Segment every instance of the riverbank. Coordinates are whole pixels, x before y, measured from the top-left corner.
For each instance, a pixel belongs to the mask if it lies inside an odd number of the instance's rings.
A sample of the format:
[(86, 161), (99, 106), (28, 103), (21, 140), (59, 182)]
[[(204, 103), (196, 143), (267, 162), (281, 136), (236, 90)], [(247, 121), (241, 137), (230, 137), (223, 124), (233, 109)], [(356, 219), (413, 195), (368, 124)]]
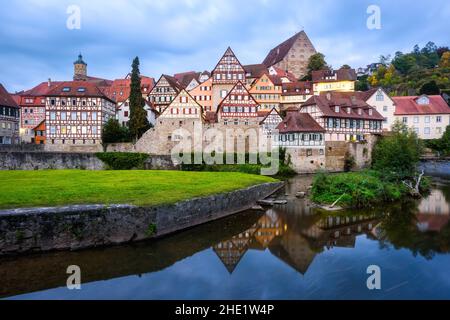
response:
[(270, 195), (283, 186), (283, 182), (269, 182), (255, 185), (242, 189), (181, 201), (175, 203), (150, 206), (118, 205), (78, 205), (63, 207), (6, 210), (0, 211), (0, 256), (13, 254), (59, 250), (72, 250), (134, 242), (159, 237), (231, 215), (251, 208), (257, 201)]
[[(388, 177), (377, 171), (373, 170), (364, 170), (366, 171), (332, 174), (318, 173), (314, 178), (311, 193), (311, 200), (315, 203), (323, 205), (331, 205), (333, 206), (359, 208), (372, 207), (379, 204), (392, 202), (400, 200), (410, 194), (410, 190), (402, 181)], [(422, 178), (419, 191), (426, 192), (430, 187), (428, 178)]]

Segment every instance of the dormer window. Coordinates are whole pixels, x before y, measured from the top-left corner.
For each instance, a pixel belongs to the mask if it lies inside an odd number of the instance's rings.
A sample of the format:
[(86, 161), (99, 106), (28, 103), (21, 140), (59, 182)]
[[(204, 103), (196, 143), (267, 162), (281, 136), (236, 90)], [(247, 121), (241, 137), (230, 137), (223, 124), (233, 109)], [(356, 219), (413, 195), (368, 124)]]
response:
[(430, 103), (430, 101), (428, 97), (426, 96), (421, 96), (421, 97), (417, 99), (417, 103), (420, 105), (429, 105)]
[(340, 107), (339, 106), (335, 106), (335, 112), (338, 113), (339, 113), (340, 109)]
[(373, 114), (373, 110), (371, 109), (369, 109), (369, 115), (372, 116)]
[(362, 115), (362, 109), (360, 108), (358, 108), (358, 115)]
[(86, 90), (87, 89), (83, 87), (79, 87), (77, 91), (80, 92), (85, 92)]
[(350, 114), (351, 113), (351, 109), (349, 106), (347, 109), (347, 113)]
[(69, 87), (65, 87), (61, 90), (64, 92), (70, 92), (71, 88)]

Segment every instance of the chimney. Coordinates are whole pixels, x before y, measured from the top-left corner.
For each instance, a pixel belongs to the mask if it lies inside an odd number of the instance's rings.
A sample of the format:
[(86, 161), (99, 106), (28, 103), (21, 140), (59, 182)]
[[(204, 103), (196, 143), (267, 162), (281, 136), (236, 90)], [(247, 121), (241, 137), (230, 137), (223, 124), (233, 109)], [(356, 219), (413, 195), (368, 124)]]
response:
[(51, 78), (48, 78), (48, 87), (51, 87)]

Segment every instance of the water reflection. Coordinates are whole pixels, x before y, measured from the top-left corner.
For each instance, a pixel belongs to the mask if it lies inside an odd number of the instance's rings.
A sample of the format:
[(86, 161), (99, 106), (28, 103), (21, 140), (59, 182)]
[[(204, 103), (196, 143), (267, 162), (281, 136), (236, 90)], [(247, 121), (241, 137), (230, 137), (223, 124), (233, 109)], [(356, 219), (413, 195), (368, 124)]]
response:
[[(395, 267), (406, 263), (414, 274), (427, 273), (430, 266), (409, 259), (402, 251), (390, 251), (390, 249), (407, 250), (409, 256), (420, 256), (431, 261), (436, 255), (449, 253), (450, 241), (450, 184), (440, 180), (429, 196), (417, 202), (410, 201), (370, 210), (335, 213), (317, 212), (306, 200), (294, 198), (297, 191), (306, 191), (311, 182), (310, 177), (298, 177), (287, 184), (286, 189), (277, 196), (289, 200), (286, 206), (276, 206), (264, 212), (247, 212), (201, 226), (157, 241), (110, 248), (0, 259), (0, 296), (5, 297), (62, 287), (66, 284), (66, 266), (74, 264), (81, 266), (83, 283), (92, 283), (93, 298), (107, 298), (111, 292), (101, 290), (95, 281), (106, 280), (112, 287), (118, 280), (115, 290), (123, 290), (122, 298), (126, 298), (127, 280), (119, 280), (131, 275), (151, 276), (152, 282), (142, 284), (146, 288), (141, 294), (141, 298), (163, 297), (184, 298), (185, 291), (176, 288), (161, 287), (175, 276), (173, 270), (182, 270), (183, 278), (179, 280), (187, 284), (194, 281), (196, 268), (211, 268), (210, 275), (217, 281), (226, 285), (221, 289), (211, 284), (216, 298), (225, 298), (231, 285), (234, 295), (227, 298), (254, 298), (261, 289), (285, 283), (284, 287), (272, 290), (271, 298), (284, 298), (313, 297), (321, 291), (306, 289), (300, 291), (288, 288), (290, 284), (310, 288), (318, 285), (332, 297), (334, 293), (344, 298), (344, 292), (354, 292), (349, 297), (359, 297), (367, 292), (358, 287), (357, 283), (365, 283), (365, 269), (368, 263), (375, 262), (386, 265), (394, 282), (406, 272)], [(186, 298), (198, 299), (213, 297), (199, 290)], [(46, 298), (59, 297), (61, 290), (48, 290)], [(247, 294), (249, 284), (243, 285), (242, 276), (254, 286), (253, 294)], [(261, 280), (262, 270), (272, 274), (270, 280)], [(446, 285), (440, 282), (443, 292), (450, 292), (450, 283)], [(329, 276), (335, 269), (342, 270), (335, 276)], [(298, 275), (308, 275), (312, 277), (299, 280)], [(222, 270), (214, 268), (218, 262), (223, 266)], [(354, 270), (358, 270), (358, 282), (354, 278)], [(204, 279), (198, 285), (207, 285), (208, 281)], [(434, 269), (442, 269), (442, 265), (435, 265)], [(296, 270), (287, 276), (286, 270)], [(29, 298), (42, 297), (31, 294)], [(170, 292), (163, 294), (163, 289)], [(370, 250), (370, 260), (367, 255)]]

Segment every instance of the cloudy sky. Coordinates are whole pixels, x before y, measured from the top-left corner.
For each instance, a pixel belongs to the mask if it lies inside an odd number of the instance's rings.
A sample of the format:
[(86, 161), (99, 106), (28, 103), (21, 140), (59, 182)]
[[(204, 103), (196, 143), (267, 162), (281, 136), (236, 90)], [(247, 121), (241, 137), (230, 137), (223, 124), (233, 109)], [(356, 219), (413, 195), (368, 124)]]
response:
[[(81, 51), (88, 65), (88, 75), (112, 79), (124, 77), (129, 71), (132, 58), (137, 55), (141, 60), (141, 73), (157, 78), (162, 73), (171, 74), (184, 71), (212, 69), (227, 47), (231, 46), (243, 64), (261, 63), (270, 49), (302, 29), (306, 31), (318, 51), (324, 53), (329, 64), (338, 67), (344, 64), (359, 67), (378, 60), (379, 54), (393, 54), (397, 51), (410, 51), (415, 44), (422, 46), (431, 40), (437, 44), (450, 46), (450, 0), (411, 1), (407, 0), (190, 0), (34, 0), (18, 1), (3, 1), (0, 13), (0, 81), (12, 92), (29, 88), (49, 78), (56, 80), (66, 80), (72, 77), (73, 62)], [(381, 29), (370, 30), (367, 26), (369, 5), (378, 5), (381, 11)], [(73, 4), (80, 8), (81, 29), (67, 29), (68, 9)]]

